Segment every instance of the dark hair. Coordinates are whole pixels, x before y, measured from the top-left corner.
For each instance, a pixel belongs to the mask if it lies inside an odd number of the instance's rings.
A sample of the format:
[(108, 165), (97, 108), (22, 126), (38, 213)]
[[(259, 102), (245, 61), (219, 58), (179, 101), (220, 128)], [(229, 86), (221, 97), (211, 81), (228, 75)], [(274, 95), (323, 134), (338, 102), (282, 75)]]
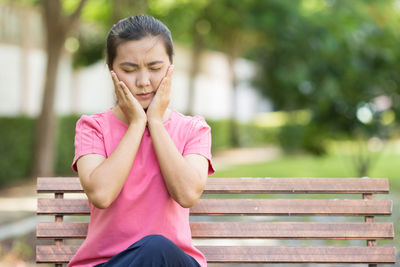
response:
[(160, 36), (164, 43), (169, 59), (172, 64), (173, 60), (173, 44), (171, 34), (169, 30), (162, 22), (158, 20), (153, 17), (145, 15), (138, 15), (122, 19), (118, 23), (114, 24), (108, 34), (107, 39), (106, 49), (107, 59), (107, 63), (110, 69), (112, 68), (112, 65), (116, 55), (118, 45), (124, 42), (134, 40), (139, 40), (148, 36)]

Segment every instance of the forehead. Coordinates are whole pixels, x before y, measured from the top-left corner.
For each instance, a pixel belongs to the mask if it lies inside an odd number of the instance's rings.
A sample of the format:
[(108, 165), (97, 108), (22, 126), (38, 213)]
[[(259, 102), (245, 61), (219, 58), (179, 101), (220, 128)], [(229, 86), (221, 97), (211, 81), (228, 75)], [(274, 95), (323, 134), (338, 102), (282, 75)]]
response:
[(115, 61), (120, 62), (125, 61), (129, 61), (138, 63), (157, 60), (161, 60), (165, 61), (169, 60), (164, 43), (160, 37), (149, 36), (138, 40), (133, 40), (124, 42), (117, 46), (117, 53)]

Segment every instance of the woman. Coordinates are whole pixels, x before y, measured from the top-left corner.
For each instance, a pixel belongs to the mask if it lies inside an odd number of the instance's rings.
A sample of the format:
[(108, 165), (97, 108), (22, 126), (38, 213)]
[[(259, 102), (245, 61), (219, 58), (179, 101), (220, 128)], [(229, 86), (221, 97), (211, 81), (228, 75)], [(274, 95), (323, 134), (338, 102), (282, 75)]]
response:
[(211, 161), (211, 137), (210, 128), (202, 117), (185, 116), (173, 110), (168, 109), (173, 69), (173, 45), (170, 32), (164, 24), (152, 17), (141, 15), (123, 19), (113, 26), (107, 37), (107, 62), (114, 85), (117, 102), (115, 106), (102, 113), (81, 117), (76, 126), (75, 147), (75, 155), (72, 166), (74, 170), (78, 172), (82, 186), (89, 200), (91, 215), (87, 237), (68, 266), (207, 266), (206, 260), (203, 254), (192, 245), (191, 234), (189, 226), (189, 209), (199, 198), (204, 188), (208, 175), (214, 172)]

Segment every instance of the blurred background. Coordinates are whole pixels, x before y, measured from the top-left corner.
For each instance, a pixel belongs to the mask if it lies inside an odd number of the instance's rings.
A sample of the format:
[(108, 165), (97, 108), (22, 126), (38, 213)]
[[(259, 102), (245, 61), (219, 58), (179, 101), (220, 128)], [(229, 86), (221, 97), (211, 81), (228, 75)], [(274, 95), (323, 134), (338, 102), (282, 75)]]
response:
[[(106, 35), (113, 24), (125, 17), (144, 13), (155, 16), (167, 25), (171, 31), (175, 46), (174, 69), (170, 107), (188, 115), (198, 114), (205, 117), (212, 128), (214, 163), (217, 171), (213, 176), (300, 177), (389, 177), (391, 189), (390, 198), (394, 200), (394, 220), (399, 222), (400, 157), (400, 0), (290, 0), (196, 0), (0, 0), (0, 266), (29, 266), (34, 264), (35, 191), (36, 176), (76, 176), (71, 168), (74, 151), (75, 123), (82, 114), (91, 114), (104, 111), (114, 104), (113, 88), (104, 57)], [(399, 250), (400, 245), (398, 239), (394, 241)], [(397, 238), (400, 233), (395, 225)]]

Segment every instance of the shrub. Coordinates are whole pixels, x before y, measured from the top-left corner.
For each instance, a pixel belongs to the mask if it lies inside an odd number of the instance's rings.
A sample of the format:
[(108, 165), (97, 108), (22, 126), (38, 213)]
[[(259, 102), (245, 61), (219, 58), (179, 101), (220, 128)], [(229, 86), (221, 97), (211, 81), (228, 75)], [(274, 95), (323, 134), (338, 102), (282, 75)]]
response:
[(55, 171), (58, 175), (73, 175), (74, 173), (72, 170), (71, 166), (75, 151), (74, 142), (76, 121), (80, 118), (80, 115), (72, 114), (73, 115), (64, 116), (60, 118), (58, 135), (57, 150), (57, 158), (56, 162)]
[(35, 125), (33, 119), (26, 117), (4, 117), (0, 119), (0, 138), (1, 142), (0, 147), (0, 186), (20, 179), (29, 176), (32, 164), (34, 144), (34, 139)]

